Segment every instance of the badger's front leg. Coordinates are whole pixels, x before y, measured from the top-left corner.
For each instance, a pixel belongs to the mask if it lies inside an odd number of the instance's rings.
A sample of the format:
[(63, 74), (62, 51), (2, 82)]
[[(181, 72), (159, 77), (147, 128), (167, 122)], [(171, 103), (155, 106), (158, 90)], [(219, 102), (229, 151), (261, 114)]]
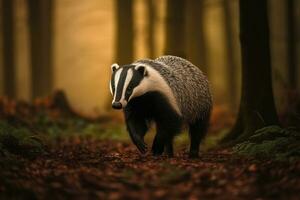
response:
[(163, 132), (158, 130), (156, 135), (155, 136), (152, 146), (152, 152), (154, 156), (157, 156), (162, 155), (163, 151), (164, 151), (165, 141), (164, 133)]
[(180, 132), (181, 128), (181, 121), (179, 118), (175, 117), (176, 118), (170, 118), (167, 120), (158, 121), (156, 122), (157, 128), (157, 133), (153, 141), (152, 150), (154, 156), (162, 155), (165, 149), (167, 155), (170, 157), (173, 157), (173, 142), (174, 136)]
[(138, 113), (127, 110), (124, 110), (125, 118), (127, 129), (129, 133), (130, 137), (132, 141), (137, 147), (140, 152), (144, 154), (146, 153), (147, 149), (147, 147), (144, 141), (144, 137), (148, 129), (148, 127), (145, 119), (141, 116)]
[(168, 133), (163, 133), (163, 131), (158, 131), (154, 139), (152, 147), (152, 152), (154, 156), (157, 156), (162, 155), (165, 149), (166, 154), (170, 157), (173, 157), (173, 136), (169, 137), (170, 135), (168, 137)]

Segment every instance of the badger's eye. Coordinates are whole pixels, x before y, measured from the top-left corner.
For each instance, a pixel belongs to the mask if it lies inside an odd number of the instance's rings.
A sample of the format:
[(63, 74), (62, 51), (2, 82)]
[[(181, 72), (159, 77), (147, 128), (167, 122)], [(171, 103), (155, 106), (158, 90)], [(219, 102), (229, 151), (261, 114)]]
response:
[(126, 94), (129, 95), (130, 95), (132, 91), (132, 87), (130, 86), (129, 86), (126, 91)]
[(126, 96), (130, 96), (131, 95), (131, 91), (127, 90), (126, 92)]

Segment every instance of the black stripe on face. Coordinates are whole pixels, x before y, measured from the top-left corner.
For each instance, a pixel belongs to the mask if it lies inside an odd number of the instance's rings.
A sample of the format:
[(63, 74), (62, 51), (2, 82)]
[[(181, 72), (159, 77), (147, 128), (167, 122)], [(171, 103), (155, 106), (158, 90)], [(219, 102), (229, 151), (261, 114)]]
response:
[(133, 76), (126, 89), (125, 96), (125, 100), (128, 101), (128, 100), (132, 94), (133, 91), (135, 87), (137, 87), (140, 83), (144, 77), (136, 70), (133, 67)]
[(123, 69), (120, 75), (120, 76), (117, 87), (115, 102), (119, 102), (122, 96), (123, 89), (127, 75), (128, 69), (130, 68), (126, 67), (123, 67)]

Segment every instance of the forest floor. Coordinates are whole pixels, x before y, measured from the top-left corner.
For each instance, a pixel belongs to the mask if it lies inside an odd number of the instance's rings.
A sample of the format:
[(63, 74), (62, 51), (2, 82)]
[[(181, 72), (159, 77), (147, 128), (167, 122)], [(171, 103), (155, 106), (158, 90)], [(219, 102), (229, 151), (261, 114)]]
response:
[[(24, 117), (27, 112), (14, 109), (2, 110), (0, 100), (0, 115), (5, 123), (0, 124), (0, 199), (192, 199), (299, 199), (300, 183), (300, 161), (283, 161), (239, 155), (230, 148), (212, 148), (214, 137), (208, 137), (201, 151), (199, 159), (189, 159), (187, 155), (187, 145), (185, 139), (177, 139), (177, 146), (174, 158), (169, 158), (165, 156), (153, 157), (150, 152), (145, 155), (141, 155), (129, 140), (124, 128), (109, 128), (105, 119), (101, 122), (88, 122), (78, 118), (71, 120), (66, 116), (63, 121), (58, 118), (57, 110), (51, 108), (51, 112), (37, 117), (37, 113)], [(214, 126), (210, 131), (215, 132), (226, 125), (222, 124), (218, 127)], [(1, 102), (5, 108), (10, 107), (6, 103)], [(34, 131), (36, 135), (25, 135)], [(149, 145), (149, 137), (146, 141)], [(9, 122), (9, 126), (5, 122)]]
[(174, 158), (160, 157), (154, 157), (150, 155), (142, 156), (131, 143), (102, 140), (73, 138), (59, 141), (44, 154), (33, 159), (27, 159), (20, 157), (14, 160), (1, 157), (0, 186), (0, 199), (200, 199), (299, 199), (300, 183), (300, 162), (289, 163), (249, 159), (233, 155), (228, 149), (218, 150), (212, 150), (202, 153), (199, 159), (188, 159), (184, 150), (177, 152)]
[(264, 161), (235, 156), (228, 149), (218, 150), (212, 150), (202, 153), (199, 159), (188, 159), (185, 150), (177, 152), (174, 158), (156, 157), (149, 155), (141, 156), (131, 143), (103, 140), (97, 140), (90, 138), (83, 139), (77, 138), (70, 139), (60, 140), (48, 149), (47, 153), (34, 159), (27, 159), (20, 157), (14, 160), (1, 157), (0, 186), (0, 199), (299, 199), (300, 183), (300, 162), (290, 163), (286, 162)]

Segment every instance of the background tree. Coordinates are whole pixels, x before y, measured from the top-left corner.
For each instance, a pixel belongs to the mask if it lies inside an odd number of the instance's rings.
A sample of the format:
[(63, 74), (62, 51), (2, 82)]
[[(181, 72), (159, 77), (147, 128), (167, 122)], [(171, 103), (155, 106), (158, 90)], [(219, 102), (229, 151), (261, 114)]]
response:
[(133, 39), (134, 35), (133, 24), (133, 0), (116, 0), (115, 3), (115, 9), (116, 31), (116, 49), (115, 47), (116, 54), (115, 56), (118, 63), (121, 64), (127, 64), (132, 62), (133, 61), (134, 51), (134, 44)]
[(32, 97), (34, 98), (47, 95), (51, 92), (53, 84), (52, 56), (53, 32), (52, 22), (53, 22), (53, 0), (28, 0), (29, 10), (29, 21), (30, 37), (31, 59), (32, 81)]
[(166, 19), (166, 26), (165, 47), (165, 52), (163, 52), (167, 55), (173, 55), (182, 57), (186, 58), (185, 45), (185, 7), (186, 1), (184, 0), (167, 0)]
[(156, 11), (155, 7), (154, 0), (146, 0), (147, 7), (148, 11), (148, 33), (147, 44), (149, 56), (149, 58), (154, 58), (155, 54), (155, 37), (154, 39), (155, 31), (155, 27)]
[(289, 85), (290, 89), (296, 89), (297, 85), (296, 79), (297, 75), (296, 66), (296, 57), (297, 59), (296, 52), (297, 52), (296, 47), (297, 42), (296, 41), (295, 27), (295, 23), (294, 0), (287, 0), (286, 3), (286, 19), (288, 34), (287, 42), (288, 50), (287, 54), (288, 58), (288, 67), (289, 81)]
[(270, 57), (269, 34), (267, 4), (267, 0), (240, 0), (239, 10), (240, 14), (240, 35), (242, 59), (242, 93), (239, 114), (235, 125), (232, 131), (224, 138), (224, 142), (229, 141), (241, 141), (254, 134), (254, 131), (267, 125), (278, 124), (278, 121), (273, 97), (272, 84)]
[(3, 66), (4, 66), (3, 70), (4, 90), (4, 94), (11, 98), (17, 97), (16, 96), (16, 82), (15, 77), (16, 77), (15, 73), (16, 69), (15, 62), (15, 48), (14, 35), (15, 37), (14, 30), (14, 1), (10, 0), (3, 0), (1, 1), (2, 5), (2, 11), (3, 9), (2, 18), (2, 22), (3, 28), (2, 26), (3, 36)]
[(237, 58), (236, 57), (237, 53), (235, 52), (234, 37), (234, 28), (232, 12), (233, 12), (231, 6), (232, 1), (230, 0), (223, 0), (222, 3), (224, 10), (224, 33), (227, 62), (226, 65), (227, 72), (228, 89), (229, 87), (228, 93), (229, 91), (230, 100), (229, 105), (230, 105), (232, 109), (237, 105), (237, 75), (238, 63), (236, 62)]
[(207, 73), (207, 64), (206, 49), (204, 33), (204, 21), (203, 17), (204, 11), (204, 1), (202, 0), (190, 0), (186, 1), (186, 11), (187, 20), (186, 18), (187, 24), (186, 22), (187, 30), (186, 34), (187, 52), (187, 58), (193, 63), (206, 73)]

